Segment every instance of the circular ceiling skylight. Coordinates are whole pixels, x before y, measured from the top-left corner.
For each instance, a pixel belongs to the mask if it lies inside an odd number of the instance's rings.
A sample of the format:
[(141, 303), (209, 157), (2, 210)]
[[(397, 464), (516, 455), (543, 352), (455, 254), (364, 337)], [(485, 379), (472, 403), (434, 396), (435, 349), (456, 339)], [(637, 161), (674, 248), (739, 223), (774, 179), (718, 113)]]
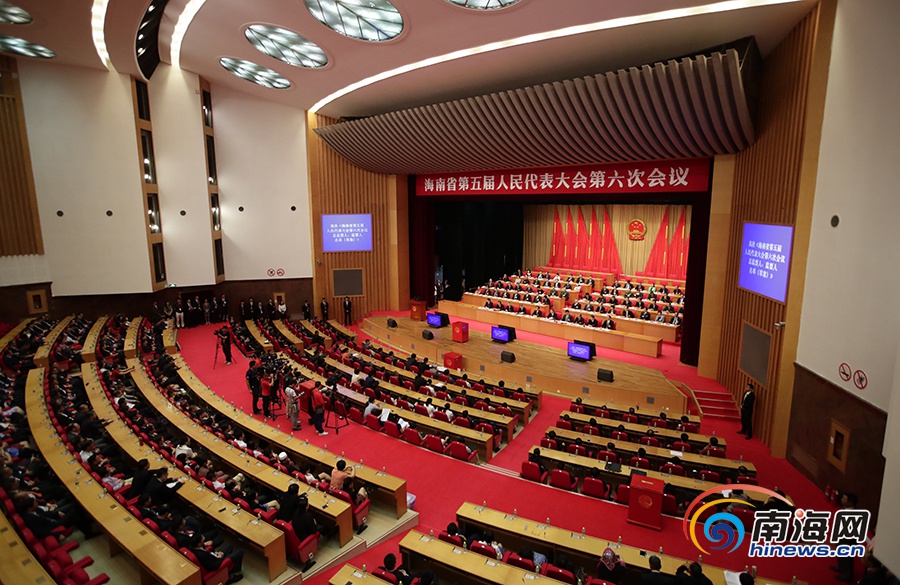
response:
[(244, 60), (225, 57), (220, 59), (220, 64), (227, 70), (236, 76), (243, 79), (257, 84), (267, 88), (280, 89), (285, 89), (291, 87), (291, 82), (273, 70), (266, 68), (252, 62)]
[(249, 42), (261, 52), (294, 66), (310, 68), (324, 67), (328, 62), (328, 58), (318, 45), (287, 29), (259, 24), (253, 24), (246, 29), (245, 35)]
[(348, 37), (369, 41), (387, 41), (399, 35), (403, 28), (403, 19), (396, 7), (388, 0), (305, 0), (308, 9), (315, 18), (333, 30)]
[(504, 8), (516, 3), (520, 0), (448, 0), (449, 2), (466, 8), (478, 10), (492, 10)]
[(0, 24), (28, 24), (32, 22), (33, 18), (28, 12), (23, 9), (0, 0)]
[(49, 59), (56, 56), (55, 52), (47, 48), (16, 37), (0, 35), (0, 51), (28, 57), (41, 58)]

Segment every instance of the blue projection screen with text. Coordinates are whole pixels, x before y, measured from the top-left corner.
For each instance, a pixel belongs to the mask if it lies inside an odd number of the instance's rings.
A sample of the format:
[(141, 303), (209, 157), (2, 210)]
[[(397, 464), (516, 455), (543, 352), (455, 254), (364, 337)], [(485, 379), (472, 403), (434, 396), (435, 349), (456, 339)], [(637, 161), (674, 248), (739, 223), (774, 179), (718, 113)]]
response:
[(341, 252), (372, 251), (372, 214), (355, 214), (353, 215), (322, 215), (322, 252)]
[(739, 275), (739, 287), (779, 302), (785, 303), (791, 257), (791, 250), (793, 230), (792, 226), (775, 225), (744, 222)]

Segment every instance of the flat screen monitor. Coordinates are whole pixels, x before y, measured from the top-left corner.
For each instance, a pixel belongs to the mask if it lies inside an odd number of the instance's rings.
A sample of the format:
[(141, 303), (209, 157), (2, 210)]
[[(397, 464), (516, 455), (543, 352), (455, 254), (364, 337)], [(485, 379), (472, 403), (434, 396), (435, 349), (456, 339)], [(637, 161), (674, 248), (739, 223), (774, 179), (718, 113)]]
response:
[(322, 252), (347, 252), (372, 251), (373, 247), (372, 238), (372, 214), (341, 214), (337, 215), (322, 215)]
[(786, 302), (786, 296), (790, 266), (793, 226), (776, 225), (745, 222), (743, 229), (738, 287), (782, 303)]
[(507, 330), (509, 335), (509, 341), (513, 341), (516, 340), (516, 331), (514, 327), (505, 325), (497, 325), (500, 327)]
[(582, 345), (589, 346), (590, 350), (590, 357), (594, 357), (597, 355), (595, 343), (587, 341), (574, 340), (574, 343)]
[(449, 325), (449, 316), (445, 313), (435, 312), (427, 313), (426, 317), (426, 321), (429, 326), (437, 328), (443, 327)]
[(493, 341), (503, 343), (508, 343), (510, 340), (509, 332), (506, 328), (495, 326), (491, 327), (491, 337)]
[(591, 359), (592, 355), (590, 346), (577, 342), (568, 342), (568, 347), (567, 351), (569, 358), (580, 361), (587, 361)]

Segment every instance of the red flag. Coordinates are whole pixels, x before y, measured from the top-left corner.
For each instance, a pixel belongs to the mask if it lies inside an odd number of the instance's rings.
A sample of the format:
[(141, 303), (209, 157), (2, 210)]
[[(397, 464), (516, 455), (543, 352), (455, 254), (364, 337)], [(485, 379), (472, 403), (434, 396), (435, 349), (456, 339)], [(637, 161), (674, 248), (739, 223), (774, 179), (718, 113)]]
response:
[(550, 257), (547, 265), (550, 267), (558, 266), (562, 261), (563, 257), (564, 243), (564, 238), (562, 222), (561, 222), (557, 208), (555, 211), (555, 218), (553, 228), (553, 233)]
[(688, 241), (686, 234), (686, 209), (683, 209), (675, 229), (672, 240), (668, 247), (667, 270), (667, 277), (677, 279), (685, 279), (686, 273), (687, 255), (688, 249), (687, 245)]
[(572, 268), (575, 263), (575, 249), (577, 245), (577, 236), (574, 223), (571, 212), (571, 208), (567, 208), (567, 217), (565, 239), (565, 248), (563, 266), (565, 268)]
[(608, 211), (608, 208), (604, 207), (604, 218), (602, 248), (603, 254), (603, 261), (601, 270), (617, 276), (622, 273), (622, 267), (620, 258)]
[(580, 205), (578, 211), (578, 242), (576, 250), (576, 258), (575, 267), (580, 270), (590, 270), (590, 241), (589, 236)]
[(667, 269), (668, 235), (668, 206), (661, 223), (644, 271), (645, 275), (651, 277), (666, 277)]
[(592, 206), (590, 236), (590, 248), (591, 250), (589, 258), (590, 270), (600, 272), (603, 254), (603, 244), (601, 231), (597, 219), (596, 210), (595, 206)]

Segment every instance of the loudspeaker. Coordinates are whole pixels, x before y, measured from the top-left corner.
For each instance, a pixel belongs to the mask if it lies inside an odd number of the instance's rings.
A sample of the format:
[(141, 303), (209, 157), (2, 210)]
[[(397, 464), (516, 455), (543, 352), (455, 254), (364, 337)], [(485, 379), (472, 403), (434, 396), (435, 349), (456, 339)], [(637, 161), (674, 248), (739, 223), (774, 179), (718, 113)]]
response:
[(396, 328), (398, 327), (398, 323), (392, 318), (388, 318), (387, 320), (387, 324), (388, 328)]
[(432, 340), (434, 339), (434, 335), (431, 331), (426, 329), (422, 331), (422, 337), (427, 340)]
[(507, 351), (503, 351), (501, 354), (501, 358), (502, 362), (509, 363), (514, 363), (515, 361), (515, 355), (513, 352)]
[(610, 383), (614, 381), (614, 375), (612, 370), (600, 368), (597, 373), (597, 377), (598, 381), (603, 382), (610, 382)]

